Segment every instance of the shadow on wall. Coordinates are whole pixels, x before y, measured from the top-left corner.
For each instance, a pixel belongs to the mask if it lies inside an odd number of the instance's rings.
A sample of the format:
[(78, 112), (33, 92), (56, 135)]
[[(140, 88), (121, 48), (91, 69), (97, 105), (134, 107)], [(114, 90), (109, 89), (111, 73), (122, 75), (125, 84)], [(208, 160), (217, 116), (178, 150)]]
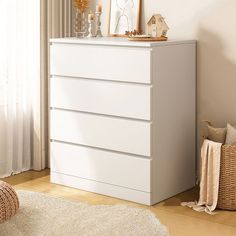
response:
[[(197, 155), (198, 159), (198, 167), (200, 162), (200, 148), (203, 140), (202, 135), (205, 134), (205, 126), (201, 121), (205, 119), (209, 120), (216, 126), (221, 127), (225, 127), (227, 122), (234, 124), (236, 124), (236, 43), (236, 25), (232, 23), (236, 21), (236, 13), (235, 15), (236, 4), (236, 0), (225, 0), (221, 5), (209, 8), (200, 21), (196, 35), (198, 40), (198, 57), (197, 61), (198, 65), (197, 71), (198, 75), (197, 77), (198, 103), (197, 109), (198, 119), (198, 151)], [(198, 169), (198, 175), (200, 170)]]
[(201, 146), (202, 140), (202, 135), (206, 134), (205, 130), (205, 124), (200, 121), (206, 119), (211, 121), (215, 125), (221, 127), (226, 127), (226, 121), (236, 125), (236, 65), (225, 56), (223, 43), (219, 37), (215, 34), (207, 31), (204, 29), (199, 30), (198, 57), (198, 85), (197, 83), (198, 91), (198, 127), (199, 134), (198, 139), (200, 143), (199, 146)]
[(215, 125), (219, 127), (225, 127), (227, 122), (234, 124), (236, 124), (236, 64), (234, 63), (225, 56), (223, 43), (219, 37), (215, 34), (205, 30), (206, 29), (199, 29), (198, 54), (198, 81), (197, 79), (198, 103), (197, 111), (198, 117), (198, 158), (200, 153), (200, 148), (203, 140), (202, 135), (206, 134), (206, 129), (205, 124), (201, 121), (206, 119), (211, 121)]
[(198, 41), (198, 117), (198, 121), (205, 119), (211, 120), (216, 125), (221, 126), (225, 126), (227, 121), (232, 123), (236, 123), (236, 108), (235, 104), (236, 100), (236, 43), (235, 45), (236, 37), (236, 25), (232, 22), (236, 22), (236, 13), (235, 15), (236, 4), (236, 0), (223, 0), (220, 5), (218, 4), (212, 5), (204, 14), (201, 19), (196, 34)]
[(215, 34), (205, 30), (206, 29), (199, 29), (198, 57), (198, 120), (206, 119), (210, 120), (215, 124), (219, 126), (225, 126), (227, 121), (232, 123), (236, 123), (236, 63), (234, 63), (225, 56), (225, 50), (224, 45), (220, 38)]

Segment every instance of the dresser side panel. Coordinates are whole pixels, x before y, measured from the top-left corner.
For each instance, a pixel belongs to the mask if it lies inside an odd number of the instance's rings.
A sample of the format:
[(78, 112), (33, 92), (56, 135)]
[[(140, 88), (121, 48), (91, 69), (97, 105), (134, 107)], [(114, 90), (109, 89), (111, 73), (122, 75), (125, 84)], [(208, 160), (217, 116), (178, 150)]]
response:
[(196, 152), (195, 148), (196, 138), (196, 43), (191, 44), (167, 46), (155, 48), (152, 53), (152, 74), (153, 78), (152, 113), (153, 126), (152, 133), (152, 152), (153, 158), (151, 174), (152, 176), (152, 204), (156, 203), (191, 188), (195, 186), (195, 164)]

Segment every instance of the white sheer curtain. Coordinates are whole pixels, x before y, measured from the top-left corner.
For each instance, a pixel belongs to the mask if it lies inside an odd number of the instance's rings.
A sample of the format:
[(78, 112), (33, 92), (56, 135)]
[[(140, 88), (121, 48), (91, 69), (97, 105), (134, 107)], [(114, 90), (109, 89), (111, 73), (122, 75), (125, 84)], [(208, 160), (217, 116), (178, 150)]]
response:
[(48, 106), (47, 102), (48, 98), (48, 52), (49, 38), (70, 36), (72, 28), (72, 0), (0, 0), (0, 178), (31, 169), (40, 170), (44, 169), (48, 164), (48, 130), (47, 126), (48, 116)]
[(32, 106), (35, 100), (34, 95), (36, 90), (36, 86), (40, 80), (40, 0), (0, 0), (0, 89), (0, 178), (6, 176), (24, 171), (32, 168), (33, 164), (32, 160), (33, 146), (33, 136), (34, 131)]

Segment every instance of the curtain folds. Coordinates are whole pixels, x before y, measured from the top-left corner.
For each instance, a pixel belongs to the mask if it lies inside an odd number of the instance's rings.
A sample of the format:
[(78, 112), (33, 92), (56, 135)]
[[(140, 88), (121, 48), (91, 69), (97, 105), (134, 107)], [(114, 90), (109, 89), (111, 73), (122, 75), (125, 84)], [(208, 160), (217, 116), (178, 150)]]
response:
[(34, 112), (35, 116), (34, 123), (35, 130), (34, 135), (34, 164), (33, 168), (36, 170), (40, 170), (50, 166), (49, 158), (48, 133), (48, 98), (49, 76), (49, 39), (59, 37), (70, 37), (72, 34), (72, 0), (41, 0), (40, 4), (40, 20), (41, 18), (40, 31), (41, 32), (40, 39), (41, 43), (40, 48), (40, 69), (41, 79), (38, 83), (38, 87), (40, 87), (40, 90), (36, 90), (37, 94), (36, 102), (34, 108)]
[(4, 177), (24, 171), (32, 168), (32, 155), (33, 151), (32, 138), (32, 133), (33, 129), (32, 124), (33, 117), (32, 110), (33, 86), (36, 81), (40, 80), (39, 72), (40, 72), (39, 62), (40, 28), (38, 26), (40, 22), (38, 7), (39, 0), (31, 1), (33, 0), (0, 0), (0, 27), (1, 31), (0, 44), (0, 177)]
[(49, 165), (48, 158), (48, 104), (49, 46), (49, 38), (56, 37), (67, 37), (71, 36), (72, 24), (72, 0), (0, 0), (0, 26), (1, 30), (0, 45), (0, 178), (19, 173), (30, 169), (41, 170)]

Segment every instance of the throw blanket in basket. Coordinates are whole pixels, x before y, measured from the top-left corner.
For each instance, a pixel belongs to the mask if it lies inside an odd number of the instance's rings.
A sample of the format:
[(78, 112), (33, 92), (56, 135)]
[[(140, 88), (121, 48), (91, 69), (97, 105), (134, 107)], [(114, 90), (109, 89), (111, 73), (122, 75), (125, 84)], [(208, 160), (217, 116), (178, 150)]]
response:
[(200, 193), (200, 197), (198, 203), (196, 202), (182, 203), (181, 205), (190, 207), (197, 211), (204, 211), (210, 214), (214, 211), (217, 205), (218, 198), (219, 184), (220, 170), (221, 148), (222, 144), (220, 143), (213, 142), (209, 140), (204, 140), (204, 142), (201, 149), (201, 161), (202, 159), (201, 168), (201, 172)]

